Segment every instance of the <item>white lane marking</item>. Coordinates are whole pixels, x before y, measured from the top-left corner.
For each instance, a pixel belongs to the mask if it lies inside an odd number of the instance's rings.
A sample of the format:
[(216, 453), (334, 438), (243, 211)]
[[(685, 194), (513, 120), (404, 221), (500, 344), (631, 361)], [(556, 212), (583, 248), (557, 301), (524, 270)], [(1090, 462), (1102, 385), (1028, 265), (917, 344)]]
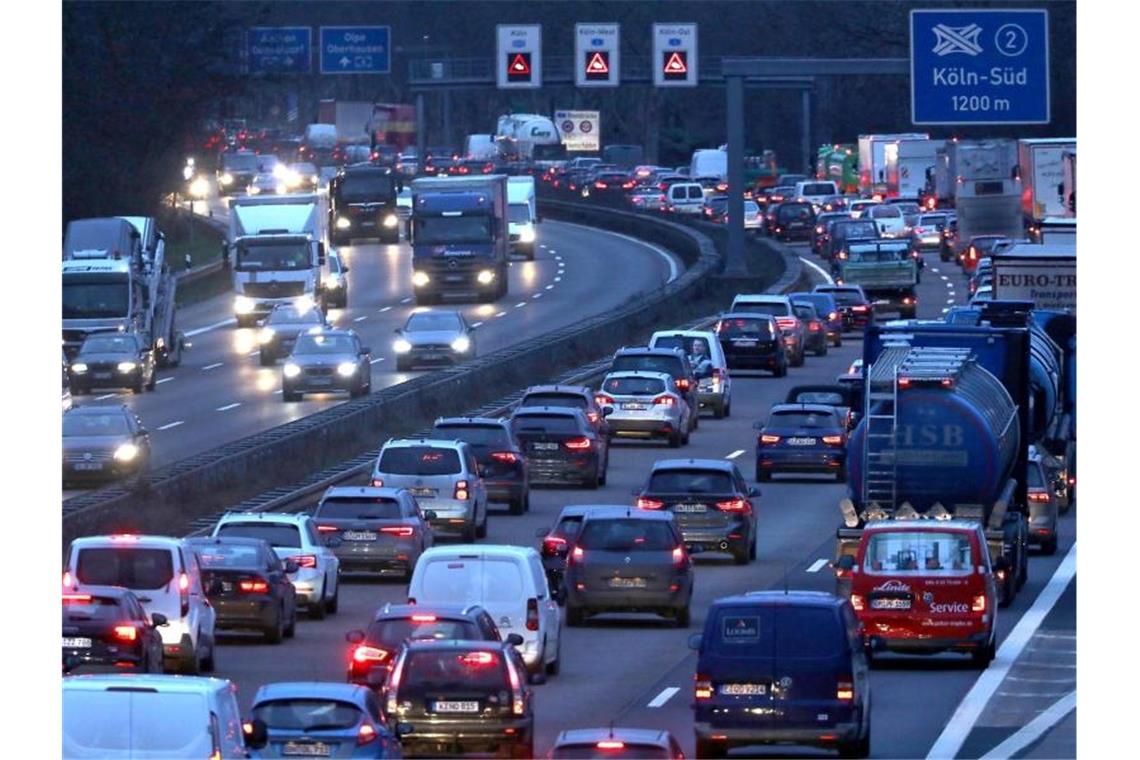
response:
[(667, 687), (660, 692), (653, 700), (648, 703), (648, 707), (653, 708), (660, 708), (667, 702), (677, 693), (680, 691), (679, 687)]
[(829, 284), (834, 284), (834, 281), (830, 274), (821, 267), (820, 266), (804, 257), (799, 257), (802, 262), (815, 270), (824, 277), (825, 281)]
[(360, 322), (365, 320), (369, 317), (365, 316), (359, 316), (352, 321), (356, 322)]
[(521, 308), (526, 306), (526, 302), (520, 302), (515, 305), (515, 308)]
[(546, 285), (545, 288), (547, 290), (552, 290), (554, 287), (553, 283), (549, 285)]
[(806, 571), (810, 573), (815, 573), (820, 571), (829, 562), (826, 558), (822, 558), (815, 561)]
[(734, 459), (744, 454), (746, 450), (736, 450), (726, 455), (725, 459)]
[(202, 371), (206, 371), (214, 369), (223, 366), (223, 363), (219, 362), (202, 367)]
[(247, 357), (252, 357), (257, 356), (260, 354), (260, 350), (254, 350), (256, 351), (252, 351), (247, 354)]
[(386, 307), (382, 307), (379, 311), (380, 313), (384, 313), (391, 310), (393, 308), (390, 306), (384, 306)]
[(531, 295), (532, 299), (536, 299), (540, 298), (545, 294), (541, 292)]
[(555, 258), (562, 258), (556, 254), (556, 250), (552, 248), (550, 248), (549, 251), (550, 253), (555, 255)]
[(986, 754), (982, 756), (981, 760), (994, 760), (1012, 757), (1028, 746), (1056, 724), (1066, 717), (1076, 706), (1076, 691), (1074, 690), (1057, 701), (1026, 725), (1007, 738), (1003, 742)]
[(541, 249), (545, 249), (547, 248), (546, 244), (544, 244), (540, 243), (539, 246)]
[(952, 283), (948, 282), (944, 283), (946, 286), (946, 287), (951, 289), (954, 287)]
[(404, 304), (410, 303), (413, 300), (412, 297), (408, 297), (401, 300), (401, 303)]
[(158, 384), (162, 384), (173, 380), (175, 378), (171, 377), (167, 377), (165, 378), (159, 379), (156, 381), (156, 385)]
[(554, 278), (554, 282), (560, 282), (562, 278), (559, 276), (557, 276)]
[(497, 319), (506, 315), (506, 311), (500, 311), (494, 315)]
[(1039, 633), (1035, 638), (1042, 639), (1055, 639), (1076, 640), (1077, 636), (1074, 634), (1049, 634)]
[(161, 431), (170, 429), (184, 424), (184, 421), (176, 421), (171, 423), (157, 427), (156, 430)]
[(227, 411), (241, 406), (241, 402), (236, 402), (218, 408), (215, 410), (221, 412), (223, 411)]
[(105, 394), (97, 397), (95, 400), (105, 400), (116, 397), (118, 394), (114, 393)]
[(949, 296), (955, 296), (956, 294), (957, 293), (953, 290), (948, 291), (948, 293)]
[(380, 357), (370, 361), (370, 364), (375, 364), (377, 363), (385, 360), (385, 357)]
[(954, 299), (952, 297), (951, 299), (947, 299), (946, 303), (948, 304), (952, 304), (954, 303)]
[(943, 308), (942, 311), (943, 314), (948, 313), (949, 309), (950, 308)]
[(1075, 542), (1050, 580), (1004, 641), (990, 667), (981, 674), (971, 689), (963, 699), (941, 734), (928, 752), (927, 760), (956, 757), (965, 740), (974, 727), (990, 699), (997, 690), (1020, 654), (1076, 573), (1076, 546)]
[(1032, 678), (1010, 676), (1005, 680), (1013, 682), (1034, 683), (1069, 684), (1073, 684), (1073, 679), (1071, 678), (1056, 679)]
[(477, 321), (479, 322), (475, 322), (470, 326), (477, 328), (485, 324), (481, 321)]
[(231, 318), (210, 325), (185, 332), (184, 336), (188, 338), (191, 337), (208, 332), (215, 329), (237, 323), (235, 319)]
[(665, 259), (668, 265), (670, 274), (667, 283), (674, 281), (679, 275), (679, 270), (676, 259), (667, 251), (659, 247), (633, 237), (610, 231), (601, 231), (596, 228), (592, 228), (576, 224), (561, 222), (560, 224), (573, 227), (577, 227), (588, 230), (593, 233), (603, 232), (606, 234), (621, 238), (646, 248), (653, 251)]
[(284, 392), (283, 391), (282, 389), (278, 389), (274, 391), (274, 395), (280, 395)]
[(949, 279), (948, 276), (944, 275), (940, 275), (940, 276), (943, 281), (947, 281)]

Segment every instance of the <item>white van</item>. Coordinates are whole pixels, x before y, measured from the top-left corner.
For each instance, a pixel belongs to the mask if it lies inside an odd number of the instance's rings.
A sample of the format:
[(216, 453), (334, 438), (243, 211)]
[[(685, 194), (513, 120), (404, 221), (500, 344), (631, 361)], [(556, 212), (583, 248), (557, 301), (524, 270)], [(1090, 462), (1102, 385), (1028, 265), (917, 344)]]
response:
[(513, 632), (523, 637), (523, 643), (518, 648), (530, 672), (542, 680), (546, 673), (557, 674), (560, 668), (561, 616), (559, 605), (549, 587), (540, 557), (534, 548), (503, 545), (466, 545), (434, 546), (423, 553), (416, 564), (408, 589), (409, 604), (479, 604), (491, 614), (504, 640)]
[(667, 192), (667, 206), (669, 211), (682, 214), (693, 215), (701, 215), (705, 198), (702, 185), (695, 182), (677, 182), (669, 186)]
[(655, 332), (651, 337), (648, 346), (652, 348), (675, 348), (684, 351), (688, 356), (698, 381), (698, 397), (700, 409), (712, 409), (715, 418), (720, 419), (729, 415), (731, 411), (731, 380), (724, 351), (715, 332), (696, 330), (668, 330)]
[(264, 746), (264, 726), (253, 731), (260, 736), (246, 744), (233, 684), (228, 679), (139, 674), (115, 674), (64, 677), (62, 688), (63, 758), (248, 758), (248, 750)]
[(537, 215), (535, 193), (535, 180), (533, 176), (509, 176), (508, 181), (508, 221), (511, 252), (523, 254), (529, 262), (535, 259)]
[(718, 149), (698, 149), (693, 152), (689, 169), (689, 176), (695, 177), (706, 176), (713, 176), (723, 179), (727, 179), (727, 151)]
[(838, 195), (839, 191), (835, 182), (830, 180), (809, 180), (795, 183), (794, 196), (795, 200), (804, 200), (811, 203), (817, 214), (827, 197), (833, 195)]
[(133, 591), (148, 614), (159, 613), (167, 617), (168, 624), (157, 629), (162, 636), (165, 670), (195, 675), (213, 670), (215, 647), (215, 611), (206, 597), (196, 556), (184, 539), (162, 536), (125, 534), (81, 537), (71, 542), (63, 583), (65, 593), (81, 591), (86, 585), (119, 586)]

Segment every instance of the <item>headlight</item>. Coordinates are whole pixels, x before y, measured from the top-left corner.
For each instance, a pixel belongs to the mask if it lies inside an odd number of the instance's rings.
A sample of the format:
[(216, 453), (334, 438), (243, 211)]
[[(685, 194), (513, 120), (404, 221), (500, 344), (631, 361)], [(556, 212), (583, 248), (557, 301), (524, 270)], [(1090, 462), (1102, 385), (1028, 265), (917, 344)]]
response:
[(344, 362), (338, 365), (337, 370), (338, 374), (343, 377), (348, 377), (354, 374), (357, 368), (356, 364), (352, 362)]
[(114, 453), (114, 460), (121, 462), (129, 462), (133, 460), (138, 456), (139, 450), (135, 444), (131, 443), (126, 443), (119, 446)]
[(239, 295), (235, 298), (234, 307), (235, 313), (239, 315), (245, 315), (253, 312), (255, 305), (254, 300), (246, 296)]
[(126, 373), (133, 372), (138, 366), (135, 362), (127, 361), (125, 362), (121, 362), (117, 365), (118, 371), (122, 373)]
[(86, 372), (88, 370), (88, 366), (85, 363), (79, 362), (71, 365), (71, 370), (77, 374)]
[(303, 313), (308, 311), (315, 307), (315, 302), (312, 296), (306, 293), (293, 299), (293, 306), (299, 311)]
[(420, 271), (414, 271), (412, 277), (413, 286), (420, 287), (426, 286), (431, 281), (427, 273)]
[(312, 175), (310, 178), (311, 183), (315, 185), (315, 184), (319, 184), (319, 175)]
[(490, 284), (494, 280), (495, 276), (494, 272), (490, 270), (481, 270), (477, 276), (477, 281), (481, 284)]
[(395, 214), (390, 214), (384, 218), (383, 222), (383, 226), (390, 229), (395, 228), (398, 224), (398, 218)]
[(521, 230), (520, 237), (521, 242), (527, 243), (531, 243), (535, 241), (536, 237), (533, 227), (528, 225)]
[(342, 283), (339, 275), (333, 275), (323, 279), (323, 284), (326, 289), (337, 289), (341, 287)]
[(276, 187), (276, 194), (286, 194), (289, 189), (287, 185), (283, 183), (279, 183)]
[(412, 345), (406, 340), (401, 338), (396, 340), (393, 345), (394, 349), (397, 353), (407, 353), (411, 351)]
[(347, 217), (339, 216), (336, 221), (336, 227), (339, 229), (347, 229), (351, 227), (351, 222)]
[(221, 176), (220, 181), (222, 185), (230, 185), (234, 182), (234, 178), (231, 174), (227, 172)]
[(462, 353), (468, 351), (470, 347), (470, 340), (465, 336), (460, 336), (451, 343), (451, 348), (458, 353)]
[(275, 335), (275, 331), (271, 328), (265, 327), (258, 333), (258, 342), (261, 344), (266, 344), (272, 341)]
[(283, 179), (287, 177), (289, 172), (288, 168), (282, 164), (275, 164), (272, 171), (272, 175), (280, 179)]
[(199, 198), (205, 198), (209, 193), (209, 182), (203, 177), (199, 177), (190, 184), (190, 192), (192, 196)]
[(301, 370), (299, 366), (293, 363), (286, 363), (283, 368), (283, 373), (286, 378), (295, 378), (300, 374)]
[(255, 185), (251, 185), (247, 190), (248, 194), (253, 195), (258, 195), (261, 191), (259, 187)]

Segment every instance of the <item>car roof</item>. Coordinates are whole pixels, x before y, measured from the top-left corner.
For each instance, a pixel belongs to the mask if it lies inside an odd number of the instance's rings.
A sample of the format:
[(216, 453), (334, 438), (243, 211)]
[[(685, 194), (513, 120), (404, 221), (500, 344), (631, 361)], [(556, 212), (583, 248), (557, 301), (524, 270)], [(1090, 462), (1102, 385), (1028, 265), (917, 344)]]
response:
[(672, 376), (667, 373), (644, 370), (617, 370), (606, 374), (604, 380), (616, 377), (618, 378), (633, 377), (643, 377), (653, 379), (659, 379), (667, 383), (672, 381)]
[(634, 347), (622, 347), (615, 351), (614, 358), (621, 356), (663, 355), (674, 356), (681, 353), (678, 349), (661, 347), (651, 348), (647, 346), (638, 346)]
[(576, 504), (574, 505), (567, 505), (563, 507), (559, 513), (558, 518), (561, 519), (565, 517), (578, 516), (582, 516), (586, 514), (591, 510), (598, 507), (594, 505)]
[(120, 673), (118, 674), (89, 674), (70, 676), (63, 679), (63, 689), (79, 691), (102, 691), (112, 689), (150, 690), (167, 693), (181, 693), (206, 694), (230, 688), (231, 680), (213, 677), (189, 677), (174, 675), (138, 673)]
[(448, 544), (434, 546), (424, 551), (421, 555), (421, 560), (425, 558), (481, 559), (487, 557), (511, 557), (521, 559), (525, 559), (532, 555), (537, 556), (536, 550), (532, 547), (501, 544)]
[(717, 319), (748, 319), (763, 320), (775, 323), (775, 317), (771, 315), (754, 312), (737, 312), (729, 311), (719, 315)]
[(105, 534), (93, 536), (84, 536), (73, 539), (71, 544), (73, 548), (112, 546), (128, 548), (132, 547), (173, 549), (182, 545), (184, 539), (168, 536), (133, 534)]
[(821, 284), (814, 287), (814, 292), (834, 293), (835, 292), (857, 292), (864, 295), (864, 292), (861, 285), (845, 284)]
[(710, 330), (663, 330), (654, 332), (650, 339), (650, 343), (660, 337), (688, 337), (686, 338), (700, 337), (708, 339), (716, 340), (715, 333)]
[(730, 461), (715, 459), (702, 459), (698, 458), (682, 459), (677, 459), (665, 459), (656, 461), (651, 468), (651, 472), (673, 469), (705, 469), (716, 470), (732, 474), (735, 465)]
[(551, 405), (520, 407), (515, 410), (513, 416), (567, 416), (584, 417), (584, 411), (575, 407), (567, 407)]
[(505, 646), (510, 646), (506, 642), (500, 641), (445, 639), (411, 639), (404, 644), (408, 651), (435, 650), (469, 650), (502, 651)]
[(489, 426), (500, 427), (509, 429), (509, 421), (507, 418), (487, 417), (440, 417), (435, 420), (433, 426), (445, 426), (460, 427), (464, 426), (479, 427), (485, 427)]
[(828, 404), (787, 402), (774, 404), (769, 412), (773, 413), (791, 411), (810, 412), (830, 415), (835, 414), (835, 407)]
[(671, 522), (674, 518), (672, 511), (653, 511), (641, 509), (628, 505), (597, 505), (583, 515), (585, 521), (600, 519), (629, 519)]
[(193, 547), (200, 547), (214, 545), (223, 545), (248, 546), (255, 547), (263, 545), (269, 547), (269, 543), (262, 538), (230, 536), (200, 536), (186, 539), (189, 544)]
[(79, 416), (90, 416), (104, 414), (111, 412), (118, 412), (134, 416), (133, 410), (125, 405), (115, 405), (92, 405), (74, 406), (63, 413)]
[(433, 614), (439, 616), (451, 616), (466, 617), (483, 608), (476, 604), (441, 603), (393, 604), (389, 603), (377, 610), (373, 616), (373, 621), (401, 618), (416, 614)]
[(116, 599), (120, 599), (129, 595), (135, 595), (132, 590), (119, 586), (92, 584), (84, 584), (80, 583), (75, 591), (63, 594), (63, 596), (76, 595), (74, 594), (104, 597), (111, 597)]
[(733, 302), (772, 303), (782, 303), (789, 300), (789, 296), (782, 294), (778, 295), (772, 294), (755, 294), (739, 293), (734, 297)]
[(948, 529), (973, 531), (978, 527), (979, 523), (967, 520), (940, 520), (919, 519), (915, 520), (898, 520), (876, 521), (867, 522), (863, 530), (877, 532), (907, 530), (933, 530)]
[(362, 486), (342, 486), (340, 487), (329, 487), (322, 496), (322, 500), (334, 498), (348, 498), (352, 497), (399, 500), (402, 494), (407, 495), (405, 489), (401, 488)]
[(545, 393), (581, 394), (593, 399), (593, 392), (588, 386), (576, 385), (569, 385), (551, 384), (549, 385), (536, 385), (528, 387), (523, 393), (523, 397), (533, 394)]
[(581, 728), (562, 731), (558, 736), (555, 742), (556, 746), (574, 744), (594, 743), (609, 739), (639, 744), (653, 744), (663, 747), (669, 746), (670, 734), (667, 730), (610, 726), (603, 728)]
[(281, 699), (312, 698), (337, 700), (350, 702), (364, 707), (369, 689), (361, 685), (328, 681), (294, 681), (264, 684), (257, 691), (253, 700), (255, 704), (260, 702)]
[(458, 449), (467, 444), (453, 439), (451, 440), (428, 438), (392, 438), (385, 442), (382, 449), (395, 448), (401, 448), (417, 446), (424, 446), (436, 448), (443, 448)]
[(356, 332), (351, 329), (330, 328), (326, 327), (318, 332), (308, 334), (318, 334), (324, 336), (343, 337), (356, 337)]
[(237, 522), (258, 522), (301, 525), (310, 519), (308, 513), (256, 512), (228, 512), (219, 519), (219, 524)]
[(845, 599), (826, 592), (795, 589), (793, 590), (769, 590), (753, 591), (714, 600), (712, 607), (735, 605), (780, 606), (787, 605), (829, 607), (841, 606)]

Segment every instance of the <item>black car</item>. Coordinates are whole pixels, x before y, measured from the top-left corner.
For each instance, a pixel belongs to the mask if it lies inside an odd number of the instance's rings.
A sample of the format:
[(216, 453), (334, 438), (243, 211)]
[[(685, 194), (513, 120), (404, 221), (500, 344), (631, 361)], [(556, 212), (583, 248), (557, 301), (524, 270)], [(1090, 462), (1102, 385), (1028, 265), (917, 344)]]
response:
[(827, 241), (820, 251), (822, 257), (834, 266), (840, 252), (846, 249), (849, 240), (859, 240), (878, 239), (880, 236), (878, 228), (874, 220), (849, 218), (835, 220), (828, 223)]
[(130, 672), (163, 673), (163, 644), (157, 628), (167, 624), (167, 618), (159, 612), (149, 616), (133, 592), (122, 587), (89, 585), (74, 593), (64, 593), (62, 597), (62, 672), (67, 675), (88, 672)]
[(531, 482), (544, 484), (577, 483), (589, 488), (596, 488), (606, 484), (608, 464), (608, 441), (604, 435), (599, 435), (582, 410), (569, 407), (542, 406), (516, 409), (511, 418), (511, 429), (527, 460)]
[(539, 406), (554, 406), (578, 408), (582, 410), (599, 435), (608, 436), (608, 428), (601, 406), (597, 401), (596, 393), (587, 386), (559, 385), (540, 385), (527, 387), (515, 408)]
[[(700, 409), (698, 383), (695, 372), (684, 351), (677, 348), (622, 347), (615, 352), (609, 372), (634, 371), (661, 372), (669, 375), (673, 378), (676, 391), (683, 396), (690, 409), (695, 412)], [(690, 431), (696, 430), (699, 425), (699, 413), (692, 413), (690, 417)]]
[(778, 324), (773, 316), (749, 312), (723, 314), (719, 317), (714, 330), (722, 347), (729, 369), (763, 369), (771, 371), (777, 377), (786, 376), (788, 369), (788, 359)]
[(329, 183), (329, 234), (333, 245), (347, 244), (352, 238), (379, 238), (380, 242), (390, 244), (399, 243), (399, 219), (397, 211), (397, 197), (402, 187), (402, 182), (397, 174), (391, 168), (370, 164), (359, 164), (343, 167)]
[(136, 333), (105, 333), (89, 335), (83, 342), (69, 367), (70, 385), (73, 394), (87, 394), (94, 388), (127, 388), (137, 395), (145, 390), (154, 391), (156, 386), (156, 360), (153, 348)]
[[(346, 641), (353, 645), (348, 663), (347, 682), (367, 686), (377, 686), (383, 684), (402, 646), (411, 640), (439, 640), (504, 641), (490, 614), (480, 605), (442, 604), (386, 604), (374, 614), (367, 630), (352, 630), (345, 634)], [(508, 643), (523, 644), (522, 637), (516, 633), (508, 636)]]
[(769, 234), (779, 240), (787, 241), (798, 240), (810, 240), (815, 221), (815, 212), (811, 203), (804, 201), (785, 201), (772, 209), (767, 216)]
[(68, 482), (112, 479), (144, 475), (148, 467), (151, 450), (149, 434), (133, 411), (124, 405), (116, 406), (93, 406), (73, 407), (63, 413), (62, 430), (63, 453), (62, 480), (65, 486)]
[(381, 573), (392, 572), (409, 581), (414, 567), (423, 552), (434, 544), (434, 535), (428, 520), (437, 519), (433, 510), (422, 511), (415, 499), (406, 489), (365, 486), (347, 486), (327, 488), (313, 514), (318, 532), (339, 559), (342, 571), (373, 570)]
[(849, 213), (839, 211), (820, 213), (816, 218), (810, 238), (812, 252), (818, 255), (822, 255), (830, 238), (830, 222), (852, 219)]
[(302, 333), (283, 367), (282, 397), (285, 402), (299, 401), (304, 393), (346, 391), (352, 399), (371, 391), (371, 356), (369, 347), (362, 346), (356, 333), (351, 330), (325, 330), (319, 333)]
[(478, 417), (438, 418), (434, 423), (431, 438), (458, 440), (468, 443), (477, 460), (487, 492), (488, 501), (507, 502), (511, 515), (520, 515), (529, 510), (529, 472), (525, 456), (511, 429), (509, 420), (500, 418)]
[(569, 550), (581, 527), (583, 517), (592, 507), (585, 505), (570, 505), (562, 508), (552, 528), (539, 528), (535, 535), (543, 540), (539, 551), (542, 562), (547, 575), (550, 588), (557, 589), (562, 587), (567, 558)]
[(399, 735), (406, 755), (436, 757), (450, 753), (491, 752), (516, 757), (534, 758), (534, 704), (525, 664), (513, 644), (503, 642), (456, 640), (414, 640), (406, 643), (394, 666), (385, 688), (386, 715), (391, 730)]
[(873, 321), (874, 317), (872, 305), (860, 285), (826, 285), (822, 284), (814, 286), (813, 293), (829, 293), (836, 299), (844, 324), (844, 329), (849, 331), (858, 328), (864, 328)]
[(843, 318), (836, 300), (831, 294), (825, 293), (801, 292), (793, 292), (788, 295), (793, 304), (804, 303), (812, 305), (824, 324), (827, 338), (833, 347), (840, 347), (842, 343), (842, 335), (844, 327)]
[(816, 310), (815, 305), (802, 302), (793, 302), (793, 309), (795, 314), (804, 324), (805, 332), (804, 351), (811, 351), (817, 356), (826, 356), (828, 352), (828, 333), (826, 324)]
[(299, 308), (292, 304), (276, 304), (267, 317), (264, 325), (258, 333), (259, 351), (259, 361), (261, 366), (273, 366), (279, 358), (290, 355), (300, 333), (312, 331), (318, 332), (328, 325), (321, 310), (316, 308)]
[(216, 616), (216, 626), (219, 630), (254, 631), (262, 633), (267, 643), (278, 644), (285, 637), (293, 637), (297, 619), (296, 594), (289, 575), (298, 571), (298, 565), (293, 559), (281, 560), (266, 540), (254, 538), (220, 536), (188, 539), (202, 570), (202, 583)]
[(760, 495), (756, 488), (748, 486), (735, 464), (727, 460), (701, 459), (676, 459), (656, 461), (644, 486), (636, 491), (636, 506), (643, 510), (657, 510), (672, 514), (688, 549), (698, 548), (703, 551), (731, 553), (736, 564), (744, 565), (756, 558), (757, 518), (752, 499)]
[(775, 404), (766, 423), (754, 422), (754, 428), (758, 430), (756, 450), (756, 481), (770, 480), (773, 472), (818, 472), (835, 474), (838, 482), (846, 481), (847, 422), (831, 404)]
[(673, 620), (681, 629), (689, 626), (694, 573), (691, 560), (680, 531), (671, 513), (640, 510), (626, 506), (594, 507), (584, 515), (581, 528), (571, 547), (565, 572), (566, 604), (566, 625), (579, 627), (592, 614), (612, 612), (653, 612)]

